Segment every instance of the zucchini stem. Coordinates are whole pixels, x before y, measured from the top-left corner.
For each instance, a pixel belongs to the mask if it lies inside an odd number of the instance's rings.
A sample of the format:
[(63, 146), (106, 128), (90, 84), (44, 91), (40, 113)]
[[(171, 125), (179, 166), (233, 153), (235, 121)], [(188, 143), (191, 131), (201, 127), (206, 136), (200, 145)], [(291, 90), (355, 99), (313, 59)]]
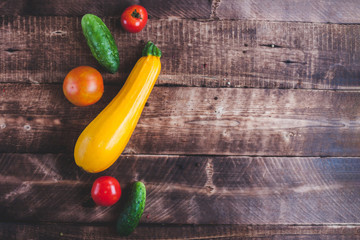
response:
[(145, 47), (142, 52), (142, 56), (148, 56), (150, 55), (160, 57), (162, 56), (161, 50), (155, 46), (155, 44), (150, 41), (148, 41)]

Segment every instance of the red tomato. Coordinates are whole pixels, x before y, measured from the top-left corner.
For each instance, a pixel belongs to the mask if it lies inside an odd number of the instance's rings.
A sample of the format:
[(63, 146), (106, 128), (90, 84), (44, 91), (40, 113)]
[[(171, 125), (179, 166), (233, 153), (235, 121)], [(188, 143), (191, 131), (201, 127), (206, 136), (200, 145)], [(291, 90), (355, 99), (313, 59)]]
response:
[(102, 97), (104, 90), (103, 79), (100, 73), (94, 68), (87, 66), (81, 66), (71, 70), (67, 75), (64, 80), (63, 85), (63, 91), (66, 97), (69, 101), (75, 105), (80, 106), (87, 106), (95, 103)]
[(148, 18), (148, 16), (147, 12), (145, 8), (139, 5), (134, 5), (129, 7), (122, 13), (121, 18), (121, 24), (124, 29), (129, 32), (134, 33), (140, 32), (145, 26), (147, 22)]
[(104, 206), (110, 206), (116, 203), (120, 198), (121, 194), (121, 190), (119, 182), (114, 178), (110, 176), (104, 176), (96, 179), (93, 184), (91, 191), (91, 194), (92, 198), (97, 205)]

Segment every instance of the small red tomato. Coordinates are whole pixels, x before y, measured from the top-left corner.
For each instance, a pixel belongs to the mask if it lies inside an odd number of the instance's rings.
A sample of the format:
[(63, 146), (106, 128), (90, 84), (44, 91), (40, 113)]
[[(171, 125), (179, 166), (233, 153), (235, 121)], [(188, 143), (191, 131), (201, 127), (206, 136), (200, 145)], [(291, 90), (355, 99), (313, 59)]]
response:
[(119, 182), (114, 178), (110, 176), (104, 176), (96, 179), (93, 184), (91, 191), (91, 194), (92, 198), (97, 205), (104, 206), (110, 206), (116, 203), (120, 198), (121, 194), (121, 190)]
[(95, 103), (102, 97), (104, 90), (103, 79), (100, 73), (94, 68), (87, 66), (81, 66), (71, 70), (67, 75), (64, 80), (63, 85), (63, 91), (65, 96), (69, 101), (75, 105), (80, 106), (87, 106)]
[(129, 7), (122, 13), (121, 18), (121, 24), (124, 29), (129, 32), (134, 33), (140, 32), (145, 26), (147, 22), (148, 18), (148, 16), (147, 12), (145, 8), (139, 5), (133, 5)]

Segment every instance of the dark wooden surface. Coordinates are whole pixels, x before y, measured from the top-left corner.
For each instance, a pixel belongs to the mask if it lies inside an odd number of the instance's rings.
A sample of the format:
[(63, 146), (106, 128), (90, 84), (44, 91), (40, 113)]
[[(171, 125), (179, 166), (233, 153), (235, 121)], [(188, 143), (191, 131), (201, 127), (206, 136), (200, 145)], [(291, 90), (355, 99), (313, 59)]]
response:
[(105, 0), (101, 1), (85, 0), (77, 0), (75, 4), (73, 0), (54, 0), (50, 1), (40, 0), (18, 0), (14, 1), (6, 0), (0, 4), (0, 15), (19, 15), (23, 16), (27, 15), (36, 16), (81, 16), (88, 13), (95, 14), (102, 17), (107, 16), (120, 16), (125, 9), (127, 7), (134, 4), (140, 4), (146, 8), (150, 19), (163, 18), (188, 18), (209, 19), (211, 12), (211, 1), (205, 0), (198, 0), (194, 1), (190, 0), (173, 1), (161, 0), (120, 0)]
[[(142, 180), (148, 188), (146, 209), (139, 226), (129, 239), (360, 239), (360, 3), (356, 0), (332, 1), (244, 0), (112, 1), (81, 1), (5, 0), (0, 4), (0, 239), (118, 239), (114, 225), (125, 197), (117, 204), (109, 208), (95, 206), (90, 197), (91, 184), (98, 176), (111, 175), (118, 179), (126, 197), (131, 181)], [(148, 40), (154, 41), (163, 52), (161, 73), (134, 133), (123, 154), (114, 165), (103, 173), (88, 174), (76, 166), (72, 155), (75, 141), (82, 130), (106, 105), (120, 89)], [(117, 74), (108, 74), (94, 60), (81, 33), (80, 19), (84, 13), (93, 13), (102, 17), (114, 36), (119, 48), (120, 68)], [(105, 84), (104, 96), (96, 105), (82, 108), (69, 104), (62, 92), (62, 82), (68, 71), (79, 65), (89, 65), (101, 70)], [(119, 22), (122, 11), (134, 2), (147, 7), (150, 18), (144, 30), (136, 35), (123, 32)]]
[(219, 4), (215, 11), (217, 17), (221, 19), (243, 19), (275, 21), (298, 22), (310, 22), (341, 23), (346, 23), (350, 24), (355, 23), (360, 23), (360, 5), (358, 0), (328, 0), (324, 1), (302, 0), (301, 1), (297, 0), (218, 0)]
[(207, 239), (236, 240), (240, 239), (245, 240), (300, 240), (312, 240), (316, 239), (333, 240), (347, 240), (349, 239), (356, 240), (360, 239), (359, 232), (356, 232), (358, 225), (304, 225), (300, 226), (286, 225), (184, 225), (142, 224), (139, 225), (131, 236), (119, 238), (114, 230), (114, 226), (110, 225), (95, 225), (91, 226), (87, 225), (67, 224), (55, 224), (49, 223), (45, 224), (17, 223), (3, 223), (0, 225), (3, 230), (0, 234), (1, 239), (39, 239), (43, 240), (54, 239), (75, 239), (73, 240), (94, 239), (110, 240), (121, 239)]
[[(202, 224), (293, 224), (356, 223), (360, 221), (359, 207), (360, 203), (360, 190), (358, 180), (360, 176), (360, 158), (248, 157), (183, 156), (145, 155), (124, 155), (117, 161), (116, 165), (102, 173), (96, 174), (87, 174), (74, 165), (72, 154), (1, 154), (0, 159), (0, 173), (2, 182), (0, 186), (4, 194), (0, 198), (0, 220), (25, 221), (45, 221), (86, 223), (90, 222), (103, 223), (116, 221), (121, 203), (110, 208), (94, 207), (88, 194), (91, 188), (91, 183), (98, 177), (106, 174), (116, 177), (125, 189), (130, 181), (141, 180), (146, 184), (148, 197), (143, 219), (143, 223)], [(17, 174), (20, 168), (22, 175)], [(42, 197), (46, 193), (49, 197)]]
[[(285, 156), (360, 156), (360, 95), (353, 91), (328, 91), (272, 89), (214, 88), (168, 87), (156, 87), (150, 97), (138, 125), (125, 151), (126, 153), (141, 154), (187, 154)], [(105, 88), (105, 95), (99, 103), (89, 107), (81, 108), (71, 105), (65, 98), (60, 84), (2, 84), (0, 96), (3, 96), (0, 122), (2, 126), (0, 138), (0, 152), (56, 153), (61, 152), (72, 153), (76, 138), (86, 126), (110, 101), (121, 87), (110, 86)]]
[[(120, 60), (119, 72), (115, 74), (104, 73), (104, 81), (109, 84), (122, 84), (137, 60), (145, 40), (150, 39), (157, 43), (163, 52), (162, 72), (156, 85), (194, 86), (199, 87), (224, 87), (330, 89), (360, 89), (360, 25), (348, 25), (275, 22), (240, 20), (234, 21), (202, 21), (170, 19), (151, 20), (142, 32), (135, 35), (123, 31), (119, 22), (119, 17), (105, 17), (105, 21), (114, 35), (119, 48)], [(64, 76), (75, 66), (80, 64), (92, 66), (101, 69), (89, 51), (81, 30), (80, 17), (24, 16), (1, 16), (0, 21), (0, 41), (4, 44), (0, 45), (0, 70), (1, 82), (24, 83), (62, 83)]]

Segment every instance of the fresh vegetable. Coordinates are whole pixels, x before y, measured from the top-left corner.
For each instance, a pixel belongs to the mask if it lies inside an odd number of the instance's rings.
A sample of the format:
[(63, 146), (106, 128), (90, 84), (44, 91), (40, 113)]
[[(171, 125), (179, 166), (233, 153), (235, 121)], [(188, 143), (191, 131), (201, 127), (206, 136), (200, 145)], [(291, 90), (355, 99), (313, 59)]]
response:
[(95, 103), (102, 97), (104, 90), (103, 79), (100, 73), (94, 68), (87, 66), (81, 66), (71, 70), (67, 75), (64, 80), (63, 85), (63, 91), (66, 98), (72, 103), (78, 106), (87, 106)]
[(100, 18), (91, 14), (87, 14), (82, 17), (81, 23), (82, 29), (88, 45), (93, 55), (101, 65), (105, 67), (110, 73), (114, 73), (118, 70), (119, 64), (119, 55), (117, 46), (114, 39), (109, 30)]
[(132, 188), (131, 194), (129, 198), (121, 212), (117, 222), (117, 231), (119, 235), (123, 236), (127, 236), (131, 234), (137, 226), (140, 220), (143, 213), (145, 207), (146, 197), (146, 190), (145, 185), (141, 182), (135, 182)]
[(134, 33), (140, 32), (145, 26), (147, 22), (148, 18), (148, 16), (147, 12), (145, 8), (139, 5), (133, 5), (129, 7), (122, 13), (121, 18), (121, 24), (124, 29), (129, 32)]
[(121, 188), (119, 182), (114, 178), (110, 176), (104, 176), (96, 179), (93, 184), (91, 191), (91, 194), (92, 198), (97, 205), (104, 206), (110, 206), (114, 204), (120, 199), (121, 195)]
[(94, 173), (102, 171), (108, 168), (118, 159), (128, 142), (132, 134), (141, 115), (143, 109), (157, 79), (161, 69), (161, 61), (160, 63), (161, 52), (152, 42), (148, 42), (143, 51), (143, 55), (137, 62), (124, 85), (120, 91), (108, 105), (85, 129), (81, 134), (78, 139), (75, 146), (74, 156), (76, 164), (88, 172)]

